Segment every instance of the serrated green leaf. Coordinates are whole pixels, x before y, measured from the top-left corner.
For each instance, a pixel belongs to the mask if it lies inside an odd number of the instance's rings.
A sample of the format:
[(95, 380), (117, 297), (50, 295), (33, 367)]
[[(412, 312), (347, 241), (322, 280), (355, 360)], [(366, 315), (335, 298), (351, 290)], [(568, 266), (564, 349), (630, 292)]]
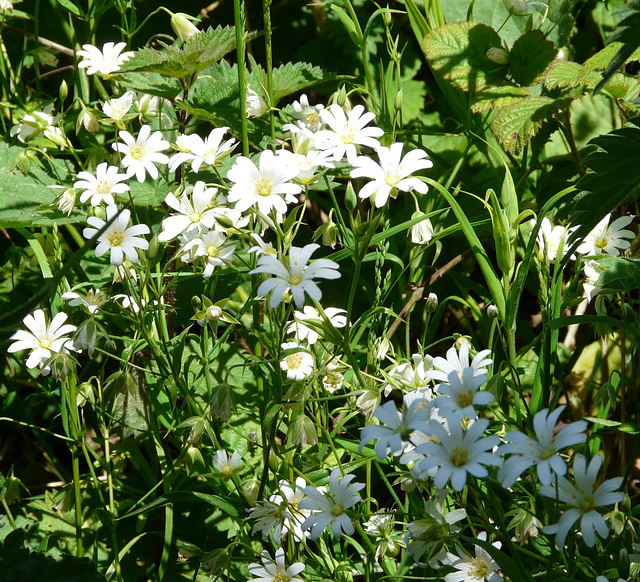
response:
[(50, 207), (56, 197), (62, 190), (49, 188), (60, 182), (40, 169), (34, 166), (28, 175), (23, 175), (17, 167), (17, 158), (24, 152), (23, 148), (8, 145), (0, 142), (0, 227), (35, 226), (49, 226), (55, 224), (74, 223), (84, 219), (84, 214), (75, 211), (69, 216), (65, 215), (56, 208)]
[(327, 73), (321, 68), (305, 62), (298, 62), (294, 63), (289, 63), (273, 69), (273, 91), (274, 105), (282, 98), (314, 85), (337, 79), (336, 75)]
[(477, 112), (487, 111), (493, 109), (501, 108), (531, 96), (529, 92), (526, 88), (510, 84), (500, 84), (487, 87), (474, 95), (474, 100), (471, 106), (472, 111)]
[(119, 75), (119, 79), (123, 86), (128, 89), (163, 98), (172, 100), (180, 93), (182, 89), (178, 80), (158, 73), (137, 73), (132, 72)]
[(597, 285), (602, 288), (602, 293), (614, 293), (633, 290), (640, 288), (640, 261), (617, 256), (607, 255), (597, 258), (600, 269), (603, 269), (599, 277)]
[(509, 56), (509, 70), (511, 75), (516, 82), (526, 87), (536, 84), (541, 80), (545, 71), (556, 57), (557, 51), (553, 43), (546, 39), (543, 33), (539, 30), (532, 30), (519, 38), (514, 44)]
[(609, 42), (620, 42), (621, 46), (615, 55), (611, 60), (603, 74), (601, 81), (595, 89), (596, 93), (603, 88), (616, 71), (633, 55), (640, 46), (640, 0), (631, 0), (621, 9), (614, 14), (621, 19), (618, 25), (609, 38)]
[(482, 90), (485, 86), (499, 83), (506, 71), (506, 66), (499, 66), (487, 57), (487, 51), (492, 48), (501, 48), (501, 40), (497, 33), (491, 28), (485, 25), (473, 22), (467, 22), (445, 25), (429, 32), (423, 40), (421, 46), (430, 66), (457, 88), (473, 92)]
[(559, 88), (570, 88), (584, 86), (588, 83), (599, 81), (599, 76), (593, 73), (580, 77), (581, 67), (578, 63), (567, 61), (559, 61), (549, 68), (546, 72), (544, 80), (544, 84), (547, 89), (551, 90)]
[(215, 29), (211, 28), (192, 36), (181, 49), (174, 46), (167, 46), (161, 50), (146, 47), (135, 52), (132, 58), (127, 61), (122, 67), (122, 73), (136, 72), (157, 73), (179, 79), (188, 79), (220, 60), (235, 48), (235, 28), (230, 26), (224, 27), (219, 26)]
[(504, 148), (511, 153), (519, 154), (532, 137), (536, 134), (544, 122), (554, 113), (562, 108), (564, 101), (559, 101), (546, 97), (529, 97), (501, 109), (491, 123), (491, 128), (495, 136)]
[(591, 140), (589, 144), (599, 148), (583, 159), (583, 164), (589, 172), (577, 182), (576, 188), (583, 193), (576, 202), (571, 220), (572, 225), (580, 225), (572, 240), (585, 236), (607, 214), (628, 197), (636, 193), (640, 187), (640, 116), (628, 121), (626, 126)]

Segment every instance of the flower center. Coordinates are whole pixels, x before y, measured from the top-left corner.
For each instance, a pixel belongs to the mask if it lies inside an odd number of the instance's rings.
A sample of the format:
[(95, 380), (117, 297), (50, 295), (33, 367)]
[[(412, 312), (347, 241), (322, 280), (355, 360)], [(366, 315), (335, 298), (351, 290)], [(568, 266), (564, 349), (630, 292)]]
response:
[(452, 464), (456, 467), (463, 467), (468, 461), (468, 449), (461, 447), (454, 447), (451, 453), (450, 457)]
[(112, 233), (107, 236), (108, 241), (112, 247), (116, 247), (121, 246), (125, 239), (124, 232), (118, 229), (114, 229)]
[(541, 449), (539, 454), (539, 458), (542, 460), (546, 460), (552, 457), (555, 453), (556, 452), (554, 447), (550, 445), (550, 446)]
[(604, 236), (597, 237), (595, 241), (594, 246), (601, 249), (605, 249), (608, 243), (607, 237), (603, 235)]
[(290, 286), (296, 286), (300, 284), (303, 280), (303, 278), (299, 275), (293, 275), (289, 277), (288, 282)]
[(261, 178), (257, 181), (256, 188), (256, 194), (260, 196), (267, 196), (271, 195), (271, 193), (273, 186), (271, 181), (267, 178)]
[(386, 184), (392, 187), (395, 187), (396, 185), (401, 179), (400, 175), (396, 173), (389, 173), (385, 175), (385, 180)]
[(482, 561), (474, 560), (471, 562), (471, 566), (469, 570), (469, 574), (476, 579), (481, 580), (486, 578), (490, 572), (488, 565)]
[(134, 159), (139, 161), (143, 159), (143, 150), (142, 146), (138, 146), (130, 150), (130, 156)]
[(309, 125), (313, 126), (318, 125), (320, 121), (320, 117), (318, 113), (314, 111), (308, 114), (306, 118), (306, 123)]
[(596, 507), (593, 496), (585, 496), (582, 500), (577, 506), (577, 508), (582, 514), (586, 513), (595, 509)]
[(214, 245), (210, 245), (206, 247), (206, 248), (208, 256), (214, 258), (219, 256), (219, 248)]
[(457, 402), (460, 408), (465, 408), (468, 406), (472, 405), (473, 401), (473, 390), (468, 390), (465, 392), (460, 392), (457, 398)]
[(340, 504), (336, 504), (332, 507), (331, 512), (331, 514), (335, 517), (342, 515), (344, 512), (344, 507)]
[(290, 577), (285, 574), (281, 573), (278, 573), (273, 579), (274, 582), (290, 582)]
[(347, 127), (343, 131), (341, 137), (342, 142), (345, 144), (351, 144), (354, 142), (355, 138), (355, 133), (352, 129)]
[(47, 338), (44, 338), (39, 340), (39, 347), (43, 349), (47, 350), (50, 348), (51, 344), (51, 340)]
[(195, 211), (189, 215), (189, 219), (190, 219), (192, 223), (200, 223), (202, 219), (202, 215)]
[(99, 194), (108, 194), (112, 191), (108, 183), (104, 180), (100, 180), (97, 185), (96, 192)]
[(296, 353), (290, 355), (285, 358), (285, 360), (289, 369), (294, 370), (298, 369), (302, 364), (303, 358), (301, 353)]

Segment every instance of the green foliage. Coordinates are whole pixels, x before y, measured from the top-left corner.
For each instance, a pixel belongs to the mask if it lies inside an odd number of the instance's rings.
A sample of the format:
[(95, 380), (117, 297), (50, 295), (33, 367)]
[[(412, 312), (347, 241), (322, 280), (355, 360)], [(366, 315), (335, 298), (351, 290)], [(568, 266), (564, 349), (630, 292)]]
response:
[(640, 287), (640, 261), (618, 256), (604, 255), (597, 258), (599, 268), (603, 270), (598, 280), (598, 286), (602, 288), (602, 293), (611, 294), (626, 292), (624, 293), (632, 292)]
[(565, 106), (566, 102), (545, 97), (530, 97), (510, 104), (499, 110), (491, 123), (491, 129), (496, 137), (507, 151), (518, 154), (522, 151), (529, 141), (540, 129), (546, 120)]
[(556, 57), (557, 51), (553, 43), (545, 38), (544, 34), (539, 30), (534, 30), (523, 34), (514, 44), (509, 56), (509, 71), (514, 81), (520, 85), (528, 87), (538, 83), (542, 78), (548, 66)]
[(194, 35), (185, 42), (183, 47), (166, 46), (162, 51), (147, 47), (136, 51), (133, 57), (127, 61), (121, 70), (125, 72), (137, 72), (156, 73), (182, 80), (187, 80), (218, 61), (235, 49), (235, 29), (231, 26), (219, 26), (215, 29), (211, 28)]
[(431, 67), (454, 86), (465, 91), (475, 92), (480, 91), (488, 85), (492, 85), (501, 80), (506, 72), (506, 67), (498, 65), (489, 59), (487, 52), (493, 48), (501, 48), (501, 39), (495, 31), (488, 26), (473, 22), (444, 25), (428, 33), (421, 44), (424, 53)]
[(605, 215), (613, 210), (621, 203), (637, 192), (640, 185), (640, 118), (636, 117), (628, 122), (626, 126), (591, 140), (590, 144), (597, 146), (597, 150), (588, 155), (582, 163), (590, 171), (576, 184), (581, 193), (575, 204), (571, 222), (576, 225), (580, 225), (576, 237), (583, 236), (591, 230)]
[(96, 566), (87, 558), (77, 558), (66, 554), (59, 562), (41, 553), (31, 551), (24, 546), (25, 540), (25, 532), (19, 529), (7, 535), (0, 549), (0, 578), (5, 582), (21, 582), (45, 579), (50, 582), (106, 582), (106, 578), (96, 571)]

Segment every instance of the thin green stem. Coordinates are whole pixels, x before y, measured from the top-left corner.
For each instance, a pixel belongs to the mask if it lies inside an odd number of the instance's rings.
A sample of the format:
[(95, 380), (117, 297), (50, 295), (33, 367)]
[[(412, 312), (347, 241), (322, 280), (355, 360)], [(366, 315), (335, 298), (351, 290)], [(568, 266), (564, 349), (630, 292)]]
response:
[(236, 46), (238, 73), (238, 82), (240, 106), (240, 114), (243, 155), (248, 157), (249, 153), (249, 149), (246, 96), (247, 96), (245, 51), (246, 53), (246, 40), (244, 10), (244, 2), (241, 0), (234, 0), (234, 18), (236, 37)]
[(273, 67), (272, 44), (272, 32), (270, 11), (272, 0), (263, 0), (263, 16), (264, 24), (265, 44), (267, 83), (267, 88), (269, 111), (269, 116), (271, 139), (275, 141), (275, 128), (274, 109), (275, 105), (273, 97)]

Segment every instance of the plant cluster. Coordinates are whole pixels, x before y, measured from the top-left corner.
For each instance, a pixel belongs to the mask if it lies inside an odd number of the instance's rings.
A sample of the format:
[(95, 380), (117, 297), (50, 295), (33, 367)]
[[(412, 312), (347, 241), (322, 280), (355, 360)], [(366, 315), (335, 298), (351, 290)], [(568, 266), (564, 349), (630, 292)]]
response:
[[(0, 384), (3, 431), (17, 452), (1, 452), (0, 579), (34, 579), (46, 569), (91, 580), (245, 580), (275, 582), (430, 579), (454, 582), (633, 580), (640, 576), (637, 492), (632, 484), (639, 458), (638, 339), (640, 332), (635, 220), (640, 163), (640, 117), (635, 117), (640, 99), (640, 2), (588, 9), (599, 38), (578, 60), (581, 7), (569, 2), (415, 2), (389, 7), (347, 0), (303, 8), (296, 25), (316, 27), (320, 41), (338, 43), (352, 54), (331, 73), (322, 59), (274, 65), (278, 9), (264, 0), (256, 30), (250, 30), (251, 7), (235, 0), (229, 25), (205, 26), (217, 3), (192, 16), (160, 7), (138, 25), (134, 0), (101, 3), (51, 2), (71, 22), (89, 24), (88, 42), (70, 24), (66, 29), (73, 51), (41, 35), (40, 8), (0, 0), (0, 64), (2, 68), (0, 226), (9, 244), (1, 254), (0, 323), (7, 349)], [(45, 97), (52, 48), (74, 61), (55, 98)], [(19, 59), (5, 41), (30, 19), (36, 24), (34, 53)], [(173, 32), (143, 46), (136, 40), (155, 15), (169, 16)], [(100, 22), (119, 13), (121, 40), (100, 42)], [(20, 86), (20, 73), (33, 66), (33, 86)]]

